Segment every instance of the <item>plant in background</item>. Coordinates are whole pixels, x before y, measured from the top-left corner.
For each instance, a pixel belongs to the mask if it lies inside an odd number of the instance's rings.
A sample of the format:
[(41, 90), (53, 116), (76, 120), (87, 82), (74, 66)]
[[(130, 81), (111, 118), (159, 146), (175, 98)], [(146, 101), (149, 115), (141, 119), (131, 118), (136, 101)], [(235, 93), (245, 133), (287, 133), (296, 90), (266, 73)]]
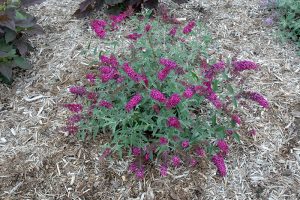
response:
[(246, 99), (256, 103), (267, 109), (269, 105), (265, 98), (258, 93), (244, 90), (243, 85), (245, 78), (242, 71), (257, 70), (259, 66), (252, 61), (226, 60), (215, 60), (209, 57), (206, 51), (211, 39), (198, 21), (191, 21), (184, 24), (165, 24), (166, 18), (150, 19), (150, 15), (148, 11), (141, 17), (131, 17), (127, 23), (136, 26), (131, 33), (124, 33), (115, 27), (124, 21), (124, 13), (110, 18), (110, 20), (95, 20), (90, 24), (98, 37), (103, 40), (111, 34), (121, 34), (124, 40), (128, 39), (129, 45), (119, 50), (108, 51), (97, 59), (98, 70), (87, 74), (85, 86), (73, 86), (68, 89), (76, 98), (77, 102), (64, 105), (74, 114), (68, 118), (66, 129), (70, 135), (75, 135), (82, 140), (95, 137), (99, 134), (106, 132), (111, 133), (111, 142), (105, 146), (101, 158), (107, 157), (116, 151), (122, 158), (124, 151), (135, 158), (128, 169), (140, 179), (144, 177), (146, 163), (152, 161), (158, 164), (162, 176), (167, 175), (168, 167), (195, 166), (202, 159), (209, 159), (215, 164), (221, 177), (226, 175), (226, 170), (224, 158), (230, 154), (229, 143), (235, 140), (239, 141), (238, 129), (243, 125), (243, 110), (240, 104), (246, 105)]
[(279, 25), (280, 23), (280, 28), (283, 32), (283, 35), (287, 38), (291, 40), (296, 43), (299, 48), (300, 46), (300, 1), (296, 0), (279, 0), (278, 3), (278, 9), (280, 14), (280, 18)]
[(23, 69), (29, 69), (31, 66), (25, 57), (32, 48), (27, 38), (29, 36), (43, 32), (40, 26), (36, 24), (35, 18), (28, 14), (19, 7), (19, 1), (3, 1), (0, 8), (0, 80), (9, 83), (13, 80), (12, 76), (13, 68), (15, 67), (19, 67)]
[(291, 40), (296, 43), (297, 46), (300, 47), (300, 1), (296, 0), (262, 0), (261, 3), (262, 8), (267, 9), (273, 11), (273, 13), (265, 20), (265, 24), (268, 25), (273, 25), (274, 22), (279, 21), (279, 26), (283, 36), (286, 38)]
[(141, 10), (142, 6), (145, 8), (152, 9), (156, 8), (158, 4), (158, 0), (84, 0), (84, 1), (80, 3), (79, 8), (74, 14), (77, 16), (81, 16), (88, 13), (89, 12), (94, 9), (99, 9), (105, 6), (107, 7), (108, 11), (112, 13), (116, 13), (124, 11), (129, 9), (130, 10)]
[[(117, 14), (118, 13), (126, 11), (124, 10), (137, 11), (141, 11), (143, 7), (144, 8), (149, 9), (157, 9), (158, 5), (158, 0), (85, 0), (79, 4), (79, 10), (78, 8), (74, 14), (74, 15), (78, 17), (83, 16), (95, 9), (100, 9), (104, 7), (106, 8), (109, 13)], [(171, 0), (176, 3), (180, 4), (188, 2), (188, 0)]]

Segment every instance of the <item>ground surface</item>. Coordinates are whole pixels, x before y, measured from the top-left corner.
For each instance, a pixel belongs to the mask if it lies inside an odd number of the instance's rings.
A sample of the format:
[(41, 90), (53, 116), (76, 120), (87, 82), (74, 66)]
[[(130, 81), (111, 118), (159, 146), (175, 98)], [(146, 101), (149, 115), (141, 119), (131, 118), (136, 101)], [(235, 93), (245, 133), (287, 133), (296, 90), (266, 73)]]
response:
[[(237, 0), (227, 1), (213, 0), (209, 1), (193, 0), (181, 5), (165, 1), (177, 16), (188, 19), (198, 17), (204, 21), (212, 33), (215, 43), (212, 49), (218, 54), (229, 56), (237, 54), (239, 58), (253, 60), (261, 65), (261, 71), (249, 73), (248, 87), (261, 92), (270, 100), (271, 108), (267, 111), (258, 111), (245, 119), (250, 128), (257, 128), (257, 134), (254, 139), (242, 136), (242, 143), (232, 146), (230, 156), (226, 161), (229, 173), (224, 179), (216, 176), (215, 168), (209, 164), (192, 170), (180, 169), (173, 171), (165, 178), (160, 178), (155, 169), (148, 169), (146, 181), (140, 182), (126, 172), (127, 162), (105, 163), (98, 160), (98, 145), (106, 141), (105, 137), (87, 145), (66, 137), (59, 130), (63, 126), (66, 113), (60, 107), (62, 103), (67, 102), (69, 97), (66, 87), (78, 83), (85, 69), (86, 58), (80, 53), (90, 40), (94, 45), (98, 42), (88, 27), (89, 19), (75, 19), (72, 15), (81, 0), (48, 0), (41, 4), (30, 7), (29, 12), (37, 16), (39, 23), (45, 28), (45, 34), (32, 39), (36, 51), (32, 58), (34, 69), (28, 71), (21, 77), (16, 80), (11, 88), (0, 84), (0, 198), (9, 199), (157, 199), (300, 199), (300, 193), (300, 84), (300, 57), (296, 56), (295, 47), (291, 44), (279, 42), (276, 38), (276, 27), (266, 27), (262, 21), (269, 12), (259, 9), (259, 0)], [(104, 49), (104, 45), (98, 44)]]

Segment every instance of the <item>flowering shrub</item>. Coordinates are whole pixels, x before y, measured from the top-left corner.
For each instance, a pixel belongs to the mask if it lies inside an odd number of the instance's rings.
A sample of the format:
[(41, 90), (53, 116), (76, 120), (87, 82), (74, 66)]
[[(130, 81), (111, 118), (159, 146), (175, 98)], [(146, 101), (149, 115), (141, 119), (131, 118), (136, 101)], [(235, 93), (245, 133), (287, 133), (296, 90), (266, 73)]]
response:
[(279, 22), (279, 26), (283, 37), (293, 41), (299, 48), (300, 46), (300, 2), (297, 0), (261, 0), (261, 7), (264, 9), (268, 9), (274, 12), (265, 20), (265, 24), (267, 25), (271, 25), (278, 21)]
[(77, 97), (78, 102), (64, 105), (75, 114), (68, 118), (66, 130), (72, 135), (77, 135), (80, 139), (84, 140), (90, 136), (94, 137), (108, 130), (111, 134), (111, 141), (107, 148), (101, 153), (103, 158), (114, 152), (118, 152), (121, 158), (126, 151), (136, 159), (129, 166), (129, 171), (136, 174), (137, 178), (143, 178), (146, 164), (150, 161), (157, 162), (162, 176), (166, 176), (169, 167), (180, 167), (181, 165), (196, 166), (200, 159), (210, 159), (217, 168), (220, 175), (225, 176), (226, 170), (224, 158), (230, 154), (228, 143), (233, 140), (239, 140), (238, 130), (243, 123), (242, 111), (239, 105), (246, 99), (256, 102), (264, 108), (268, 108), (269, 104), (263, 96), (256, 92), (243, 90), (243, 71), (250, 70), (256, 70), (260, 67), (252, 61), (236, 60), (228, 61), (208, 59), (206, 49), (210, 42), (210, 38), (199, 22), (191, 21), (184, 24), (172, 24), (164, 23), (165, 19), (149, 20), (147, 13), (142, 17), (133, 17), (127, 22), (137, 26), (131, 33), (124, 34), (115, 28), (125, 22), (122, 12), (119, 16), (115, 16), (106, 21), (100, 20), (91, 21), (92, 27), (99, 39), (103, 40), (111, 34), (123, 34), (123, 39), (128, 41), (129, 45), (118, 52), (107, 52), (99, 57), (97, 73), (87, 73), (85, 86), (73, 86), (68, 90)]

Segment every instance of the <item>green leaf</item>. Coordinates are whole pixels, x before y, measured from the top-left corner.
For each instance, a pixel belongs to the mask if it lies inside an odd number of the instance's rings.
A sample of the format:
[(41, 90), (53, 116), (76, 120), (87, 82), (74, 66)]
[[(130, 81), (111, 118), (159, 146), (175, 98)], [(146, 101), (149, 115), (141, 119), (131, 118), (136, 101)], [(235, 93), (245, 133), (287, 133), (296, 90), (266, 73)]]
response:
[(24, 13), (17, 10), (16, 13), (16, 19), (21, 20), (25, 20), (27, 17), (25, 13), (24, 15)]
[(227, 86), (227, 90), (228, 90), (230, 94), (234, 94), (234, 89), (233, 88), (229, 83)]
[(12, 41), (16, 38), (17, 33), (15, 31), (8, 29), (7, 30), (5, 34), (5, 39), (6, 43), (8, 43)]
[(213, 115), (211, 121), (212, 119), (212, 126), (215, 126), (217, 124), (217, 120), (216, 115)]
[(232, 135), (235, 140), (239, 143), (240, 143), (240, 135), (236, 133), (235, 133)]
[(30, 69), (32, 67), (31, 64), (24, 58), (19, 56), (14, 58), (14, 63), (19, 67), (23, 69)]
[(12, 67), (13, 67), (12, 63), (0, 63), (0, 74), (3, 75), (10, 83), (13, 79), (12, 78)]
[(235, 97), (232, 98), (233, 102), (233, 103), (236, 109), (238, 107), (238, 103)]
[(8, 52), (12, 50), (13, 48), (13, 46), (9, 44), (7, 44), (4, 38), (1, 38), (0, 41), (0, 51)]
[(126, 0), (105, 0), (105, 3), (109, 5), (113, 5), (121, 3), (125, 1)]
[(216, 79), (215, 79), (212, 84), (213, 88), (213, 92), (214, 90), (216, 92), (218, 89), (218, 85), (219, 81)]

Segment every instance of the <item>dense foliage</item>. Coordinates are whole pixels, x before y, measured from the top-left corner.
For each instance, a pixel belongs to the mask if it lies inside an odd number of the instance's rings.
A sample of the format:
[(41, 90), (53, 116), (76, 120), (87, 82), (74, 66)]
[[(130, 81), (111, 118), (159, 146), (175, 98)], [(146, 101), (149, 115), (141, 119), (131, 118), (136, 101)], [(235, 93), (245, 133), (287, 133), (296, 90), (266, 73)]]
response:
[(284, 31), (284, 35), (289, 39), (293, 40), (300, 48), (300, 1), (298, 0), (279, 0), (278, 4), (278, 8), (280, 13), (281, 18), (280, 19), (280, 28)]
[[(160, 165), (161, 175), (166, 175), (168, 166), (178, 167), (184, 165), (195, 166), (200, 159), (209, 159), (216, 165), (220, 176), (226, 176), (226, 170), (224, 159), (229, 153), (228, 142), (239, 141), (239, 135), (238, 131), (243, 122), (243, 106), (247, 105), (246, 99), (256, 102), (264, 108), (269, 107), (268, 103), (260, 93), (243, 90), (243, 84), (246, 78), (242, 73), (246, 70), (257, 70), (259, 66), (251, 61), (231, 59), (226, 60), (209, 58), (206, 50), (211, 38), (198, 21), (190, 21), (184, 25), (179, 22), (175, 24), (165, 23), (171, 20), (165, 14), (162, 19), (151, 19), (148, 12), (142, 17), (131, 17), (128, 22), (135, 27), (130, 34), (122, 32), (119, 28), (126, 17), (126, 12), (119, 15), (111, 17), (109, 21), (99, 20), (93, 20), (90, 25), (100, 39), (104, 40), (111, 34), (120, 34), (131, 43), (120, 51), (115, 50), (102, 53), (97, 59), (98, 71), (92, 71), (86, 75), (87, 83), (83, 86), (73, 86), (68, 89), (76, 98), (76, 102), (70, 102), (64, 106), (75, 114), (68, 118), (66, 129), (70, 135), (75, 135), (82, 140), (93, 138), (104, 132), (110, 132), (112, 141), (104, 149), (102, 156), (105, 157), (116, 151), (122, 158), (124, 151), (134, 156), (135, 160), (130, 166), (130, 171), (134, 172), (138, 178), (143, 178), (145, 164), (153, 160)], [(115, 41), (111, 41), (111, 45), (117, 45)]]
[(25, 57), (32, 48), (28, 40), (28, 36), (43, 32), (40, 26), (36, 24), (36, 19), (32, 16), (27, 13), (19, 7), (19, 1), (1, 1), (0, 14), (0, 80), (9, 83), (13, 80), (13, 67), (19, 67), (23, 69), (27, 69), (31, 67), (30, 63), (26, 59)]
[(143, 5), (144, 8), (148, 8), (151, 9), (156, 8), (158, 4), (158, 0), (84, 0), (84, 1), (80, 3), (79, 8), (75, 13), (75, 15), (79, 16), (87, 13), (94, 9), (99, 9), (105, 6), (107, 7), (108, 11), (115, 13), (130, 9), (133, 10), (140, 10)]
[(278, 21), (281, 32), (284, 37), (291, 40), (296, 43), (299, 48), (300, 46), (300, 1), (298, 0), (261, 0), (261, 4), (263, 8), (268, 9), (272, 11), (272, 14), (265, 20), (267, 25), (272, 25), (273, 23)]
[[(79, 8), (74, 14), (77, 16), (82, 16), (89, 13), (91, 11), (95, 9), (99, 9), (103, 7), (106, 7), (109, 12), (114, 14), (127, 10), (137, 11), (141, 11), (142, 8), (151, 9), (156, 9), (158, 6), (158, 0), (84, 0), (84, 1), (80, 3)], [(189, 0), (172, 0), (178, 4), (185, 3)]]

